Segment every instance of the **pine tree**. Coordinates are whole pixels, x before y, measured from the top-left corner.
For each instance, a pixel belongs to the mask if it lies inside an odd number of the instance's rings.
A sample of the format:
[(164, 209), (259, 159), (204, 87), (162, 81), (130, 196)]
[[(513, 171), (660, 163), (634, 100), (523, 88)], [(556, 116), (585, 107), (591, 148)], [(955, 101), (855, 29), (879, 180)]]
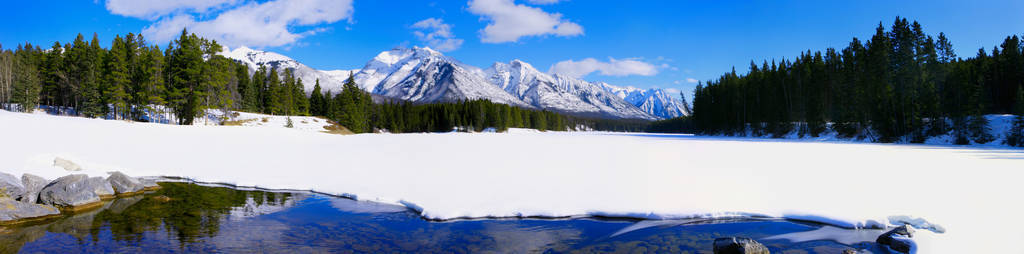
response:
[(1005, 143), (1011, 146), (1024, 147), (1024, 88), (1018, 88), (1018, 92), (1016, 98), (1015, 112), (1016, 116), (1014, 117), (1013, 124), (1011, 128), (1006, 135)]
[(168, 67), (169, 85), (171, 88), (169, 95), (171, 105), (177, 118), (178, 124), (191, 125), (199, 113), (200, 105), (200, 99), (203, 65), (203, 53), (200, 40), (196, 35), (187, 33), (187, 30), (183, 30), (179, 38), (173, 42), (174, 48), (167, 48), (171, 52), (168, 57)]
[(316, 116), (324, 116), (324, 97), (322, 93), (320, 84), (318, 78), (315, 82), (314, 88), (311, 93), (309, 101), (310, 107), (310, 114)]
[(240, 109), (245, 111), (254, 112), (258, 112), (257, 96), (258, 92), (254, 84), (255, 82), (251, 81), (248, 70), (248, 67), (244, 65), (237, 65), (235, 68), (235, 77), (237, 81), (238, 91), (240, 98)]
[(18, 104), (23, 112), (31, 112), (39, 103), (39, 95), (42, 90), (42, 84), (36, 62), (34, 54), (38, 54), (39, 50), (33, 50), (30, 44), (26, 44), (24, 48), (20, 45), (15, 54), (15, 61), (13, 65), (14, 75), (14, 80), (12, 96), (12, 102)]
[(295, 83), (292, 93), (293, 94), (296, 111), (296, 114), (301, 115), (308, 115), (310, 110), (310, 102), (308, 97), (306, 97), (304, 90), (304, 85), (302, 79), (298, 78)]
[(121, 119), (128, 114), (127, 108), (130, 102), (130, 95), (128, 92), (129, 81), (128, 65), (125, 58), (127, 49), (124, 41), (120, 36), (116, 36), (113, 41), (109, 53), (105, 56), (103, 67), (104, 71), (103, 78), (103, 92), (106, 96), (106, 101), (110, 106), (113, 119)]
[(350, 76), (344, 84), (341, 91), (336, 97), (336, 101), (339, 112), (338, 115), (338, 123), (356, 133), (363, 133), (371, 131), (370, 114), (370, 110), (373, 105), (372, 99), (369, 94), (362, 90), (355, 84), (353, 76)]
[(277, 115), (285, 114), (286, 109), (284, 103), (285, 97), (283, 88), (282, 90), (281, 80), (278, 74), (278, 70), (275, 68), (269, 69), (269, 75), (266, 80), (267, 102), (266, 106), (268, 111), (267, 113)]

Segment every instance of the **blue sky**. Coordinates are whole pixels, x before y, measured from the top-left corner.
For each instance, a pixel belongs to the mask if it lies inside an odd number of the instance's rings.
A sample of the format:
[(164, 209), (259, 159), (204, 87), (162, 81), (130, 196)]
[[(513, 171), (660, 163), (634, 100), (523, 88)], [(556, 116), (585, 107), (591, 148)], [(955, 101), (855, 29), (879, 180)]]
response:
[(681, 1), (545, 0), (453, 0), (439, 1), (408, 0), (398, 1), (370, 0), (285, 0), (263, 1), (237, 0), (68, 0), (64, 1), (11, 1), (0, 18), (0, 42), (7, 49), (25, 41), (49, 47), (55, 41), (67, 42), (80, 32), (89, 37), (96, 31), (106, 47), (114, 34), (144, 33), (151, 42), (166, 46), (167, 39), (182, 27), (189, 27), (207, 37), (217, 38), (230, 47), (241, 45), (282, 53), (318, 69), (358, 69), (378, 53), (398, 46), (431, 45), (466, 63), (484, 68), (497, 61), (524, 60), (541, 70), (572, 74), (593, 81), (602, 81), (624, 86), (672, 88), (691, 91), (696, 84), (691, 81), (713, 79), (735, 66), (743, 73), (751, 60), (790, 58), (807, 49), (842, 48), (855, 36), (864, 39), (870, 36), (879, 21), (890, 24), (897, 15), (920, 21), (928, 34), (947, 33), (960, 56), (971, 56), (980, 47), (992, 48), (1008, 35), (1024, 33), (1024, 1), (999, 0), (995, 1)]

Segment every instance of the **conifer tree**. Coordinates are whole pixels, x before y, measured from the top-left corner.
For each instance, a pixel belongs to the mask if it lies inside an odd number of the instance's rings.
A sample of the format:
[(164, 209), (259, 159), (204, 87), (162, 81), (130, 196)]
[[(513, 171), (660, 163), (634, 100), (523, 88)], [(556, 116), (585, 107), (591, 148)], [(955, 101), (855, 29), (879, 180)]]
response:
[(127, 115), (130, 101), (130, 95), (128, 90), (129, 82), (128, 64), (125, 58), (127, 54), (127, 46), (124, 41), (120, 36), (116, 36), (113, 41), (109, 52), (104, 59), (103, 92), (106, 96), (105, 104), (110, 106), (113, 119), (121, 119)]
[(268, 99), (266, 103), (267, 111), (269, 111), (265, 113), (277, 115), (283, 114), (286, 109), (284, 105), (285, 95), (284, 94), (284, 89), (282, 89), (281, 80), (278, 74), (276, 67), (269, 70), (269, 74), (266, 80), (267, 86), (266, 84), (267, 97)]
[(1016, 98), (1015, 112), (1016, 116), (1014, 118), (1012, 126), (1006, 135), (1005, 143), (1011, 146), (1024, 147), (1024, 88), (1018, 88), (1018, 92)]
[(315, 82), (314, 88), (311, 93), (309, 101), (310, 107), (309, 114), (316, 116), (324, 116), (324, 96), (322, 93), (320, 84), (318, 78)]
[(373, 105), (372, 99), (369, 94), (362, 90), (355, 84), (353, 76), (351, 74), (344, 84), (341, 91), (336, 97), (336, 101), (339, 112), (338, 115), (338, 123), (356, 133), (362, 133), (371, 131), (370, 114), (370, 110)]
[(203, 69), (203, 53), (200, 40), (196, 35), (187, 33), (184, 29), (178, 39), (173, 42), (174, 47), (170, 54), (168, 58), (168, 68), (169, 84), (171, 88), (169, 95), (171, 105), (177, 118), (178, 124), (191, 125), (199, 113), (200, 103), (200, 98)]
[(25, 112), (31, 112), (39, 103), (39, 95), (42, 90), (42, 86), (36, 60), (35, 54), (40, 54), (39, 51), (31, 48), (31, 44), (26, 44), (23, 48), (20, 44), (15, 54), (15, 61), (13, 65), (14, 77), (14, 81), (11, 101), (19, 105), (21, 110)]

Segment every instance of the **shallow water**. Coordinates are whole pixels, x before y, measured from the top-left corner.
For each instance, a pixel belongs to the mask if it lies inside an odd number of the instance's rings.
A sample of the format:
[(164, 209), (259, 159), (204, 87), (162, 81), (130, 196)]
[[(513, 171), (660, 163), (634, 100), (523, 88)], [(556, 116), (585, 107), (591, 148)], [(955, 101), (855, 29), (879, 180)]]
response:
[(838, 253), (851, 247), (834, 241), (820, 240), (793, 243), (787, 240), (761, 240), (769, 236), (818, 230), (821, 225), (778, 220), (686, 221), (680, 222), (583, 219), (546, 220), (538, 219), (491, 219), (438, 222), (423, 220), (417, 213), (402, 207), (313, 194), (249, 191), (182, 183), (161, 183), (162, 189), (137, 196), (118, 199), (108, 202), (101, 208), (34, 224), (0, 228), (0, 253), (153, 252), (260, 252), (283, 253), (337, 252), (378, 253), (384, 252), (525, 253), (537, 252), (554, 253), (571, 252), (710, 253), (712, 241), (717, 237), (738, 236), (758, 239), (775, 253)]

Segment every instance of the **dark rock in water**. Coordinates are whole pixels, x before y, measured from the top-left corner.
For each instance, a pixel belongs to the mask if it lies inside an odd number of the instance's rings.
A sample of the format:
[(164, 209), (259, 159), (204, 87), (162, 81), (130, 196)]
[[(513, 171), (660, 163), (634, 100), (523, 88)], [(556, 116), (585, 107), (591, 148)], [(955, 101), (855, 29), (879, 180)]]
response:
[(50, 181), (42, 177), (26, 173), (22, 175), (21, 181), (25, 189), (25, 193), (20, 197), (19, 201), (30, 203), (37, 203), (38, 199), (39, 193)]
[(18, 199), (25, 192), (25, 188), (20, 180), (14, 176), (6, 173), (0, 172), (0, 197), (6, 196), (12, 199)]
[(17, 201), (8, 197), (0, 197), (0, 224), (17, 223), (26, 220), (60, 214), (59, 210), (52, 206), (47, 205), (35, 204)]
[(96, 193), (96, 185), (90, 185), (88, 176), (84, 174), (75, 174), (58, 178), (48, 184), (40, 191), (39, 198), (40, 203), (62, 207), (74, 207), (92, 204), (102, 201)]
[(713, 250), (715, 254), (766, 254), (770, 253), (767, 247), (751, 239), (742, 237), (730, 237), (726, 238), (715, 238)]
[(85, 180), (90, 189), (95, 192), (96, 195), (103, 199), (107, 198), (111, 198), (115, 195), (115, 191), (112, 186), (110, 182), (105, 179), (101, 177), (92, 177)]
[(857, 251), (851, 249), (850, 249), (843, 250), (842, 254), (857, 254)]
[(901, 253), (912, 253), (912, 251), (916, 249), (916, 244), (910, 239), (914, 233), (914, 229), (906, 225), (902, 225), (881, 235), (876, 239), (876, 243)]
[(133, 193), (143, 191), (146, 187), (140, 180), (136, 178), (130, 177), (120, 172), (114, 172), (106, 179), (112, 186), (114, 190), (117, 194)]

